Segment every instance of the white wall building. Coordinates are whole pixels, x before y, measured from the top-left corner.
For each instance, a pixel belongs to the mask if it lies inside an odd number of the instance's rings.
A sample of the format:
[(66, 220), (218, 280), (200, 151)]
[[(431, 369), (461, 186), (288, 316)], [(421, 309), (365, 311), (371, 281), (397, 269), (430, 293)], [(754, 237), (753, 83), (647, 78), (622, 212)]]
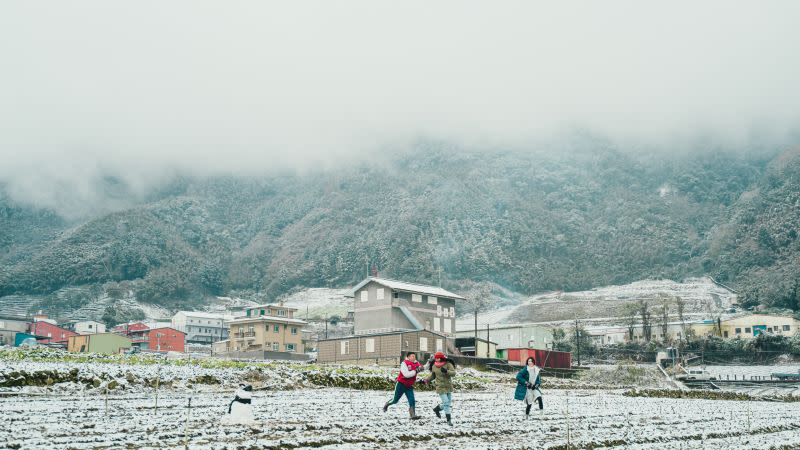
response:
[(186, 333), (186, 343), (211, 343), (227, 339), (229, 323), (234, 317), (222, 314), (191, 311), (179, 311), (172, 317), (171, 326), (175, 329)]
[(95, 321), (88, 320), (86, 321), (78, 321), (73, 323), (71, 327), (72, 330), (81, 335), (101, 333), (106, 333), (106, 327), (103, 323)]

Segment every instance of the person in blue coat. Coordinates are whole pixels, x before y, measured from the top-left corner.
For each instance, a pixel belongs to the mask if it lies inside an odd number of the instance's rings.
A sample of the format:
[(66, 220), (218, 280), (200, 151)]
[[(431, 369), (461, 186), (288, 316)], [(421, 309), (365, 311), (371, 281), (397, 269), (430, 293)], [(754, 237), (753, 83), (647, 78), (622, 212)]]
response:
[(543, 405), (542, 394), (540, 388), (541, 382), (540, 375), (541, 369), (537, 366), (533, 357), (529, 357), (526, 361), (526, 365), (518, 372), (516, 376), (517, 384), (514, 396), (515, 400), (519, 400), (524, 401), (526, 407), (525, 411), (526, 417), (530, 415), (531, 408), (534, 402), (538, 402), (539, 409), (543, 411)]

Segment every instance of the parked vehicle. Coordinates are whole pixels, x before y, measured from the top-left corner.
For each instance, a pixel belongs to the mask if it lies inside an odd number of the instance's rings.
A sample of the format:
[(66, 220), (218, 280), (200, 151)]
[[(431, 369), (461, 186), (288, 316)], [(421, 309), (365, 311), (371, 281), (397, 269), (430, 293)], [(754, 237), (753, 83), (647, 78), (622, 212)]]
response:
[(716, 380), (716, 377), (713, 377), (710, 373), (703, 369), (689, 369), (684, 373), (676, 375), (675, 379), (682, 381), (705, 381)]

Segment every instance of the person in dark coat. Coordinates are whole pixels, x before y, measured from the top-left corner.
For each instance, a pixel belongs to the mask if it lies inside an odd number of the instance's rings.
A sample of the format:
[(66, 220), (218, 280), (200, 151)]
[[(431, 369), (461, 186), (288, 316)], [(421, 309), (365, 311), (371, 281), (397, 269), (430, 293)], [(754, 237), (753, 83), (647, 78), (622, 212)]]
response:
[(526, 361), (526, 365), (518, 372), (516, 376), (517, 384), (514, 396), (515, 400), (523, 400), (526, 406), (525, 413), (527, 418), (530, 414), (531, 408), (534, 402), (538, 402), (539, 410), (543, 411), (543, 403), (541, 389), (540, 390), (541, 380), (540, 375), (541, 369), (537, 366), (533, 357), (529, 357)]

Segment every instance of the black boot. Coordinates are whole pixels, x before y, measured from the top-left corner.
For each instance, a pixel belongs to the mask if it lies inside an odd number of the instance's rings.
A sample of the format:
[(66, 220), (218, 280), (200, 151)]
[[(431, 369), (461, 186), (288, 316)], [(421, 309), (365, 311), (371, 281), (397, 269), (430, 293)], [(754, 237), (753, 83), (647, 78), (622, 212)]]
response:
[(446, 414), (446, 417), (447, 423), (449, 426), (453, 426), (451, 419), (451, 414)]
[(437, 418), (441, 418), (441, 413), (440, 415), (441, 409), (441, 405), (437, 405), (433, 410), (437, 417)]
[(416, 420), (420, 419), (420, 416), (417, 416), (415, 413), (415, 408), (411, 407), (409, 409), (410, 419), (412, 420)]
[(383, 411), (385, 414), (388, 410), (388, 406), (389, 407), (391, 402), (386, 402), (383, 407)]
[(528, 404), (527, 406), (526, 404), (526, 416), (529, 416), (531, 410), (532, 404)]

